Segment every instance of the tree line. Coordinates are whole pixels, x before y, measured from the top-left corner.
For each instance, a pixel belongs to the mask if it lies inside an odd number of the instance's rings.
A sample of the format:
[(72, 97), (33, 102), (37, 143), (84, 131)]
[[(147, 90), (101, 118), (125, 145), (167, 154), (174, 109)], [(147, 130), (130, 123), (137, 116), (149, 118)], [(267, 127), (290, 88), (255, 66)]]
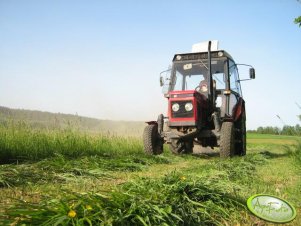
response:
[(255, 130), (248, 130), (249, 133), (267, 134), (278, 135), (284, 135), (297, 136), (301, 136), (301, 127), (298, 123), (297, 125), (293, 126), (286, 125), (281, 128), (277, 127), (268, 126), (264, 127), (261, 126), (259, 127)]

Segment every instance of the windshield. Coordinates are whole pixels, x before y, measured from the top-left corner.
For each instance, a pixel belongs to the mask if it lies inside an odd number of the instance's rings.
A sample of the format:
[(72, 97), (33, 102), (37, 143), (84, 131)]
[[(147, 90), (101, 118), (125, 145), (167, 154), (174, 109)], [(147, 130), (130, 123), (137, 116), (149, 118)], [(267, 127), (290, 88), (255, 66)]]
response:
[[(193, 90), (200, 85), (201, 81), (207, 81), (208, 73), (208, 64), (207, 60), (194, 60), (196, 61), (175, 62), (173, 66), (170, 90)], [(225, 59), (212, 59), (211, 65), (213, 80), (215, 80), (216, 88), (219, 89), (225, 89), (224, 69)]]

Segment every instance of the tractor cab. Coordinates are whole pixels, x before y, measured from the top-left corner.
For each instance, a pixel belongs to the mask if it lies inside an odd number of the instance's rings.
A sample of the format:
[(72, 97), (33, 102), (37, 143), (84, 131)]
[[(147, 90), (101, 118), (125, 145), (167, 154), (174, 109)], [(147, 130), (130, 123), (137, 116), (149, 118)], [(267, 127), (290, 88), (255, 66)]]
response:
[(231, 56), (225, 51), (220, 50), (211, 52), (211, 73), (209, 73), (208, 56), (207, 52), (203, 53), (178, 54), (174, 55), (172, 67), (170, 71), (169, 77), (165, 77), (165, 89), (165, 96), (169, 98), (173, 98), (175, 91), (179, 96), (184, 91), (190, 91), (196, 95), (200, 94), (207, 102), (211, 103), (210, 110), (212, 111), (216, 108), (220, 109), (222, 118), (223, 117), (231, 116), (233, 108), (238, 101), (242, 94), (237, 66)]
[[(160, 77), (160, 82), (163, 87), (165, 97), (168, 99), (168, 105), (167, 116), (159, 115), (157, 122), (151, 126), (158, 128), (159, 143), (168, 143), (174, 153), (191, 153), (194, 145), (200, 145), (204, 147), (220, 147), (222, 156), (245, 155), (245, 103), (242, 96), (240, 81), (237, 65), (231, 56), (225, 50), (218, 50), (218, 41), (210, 41), (194, 45), (191, 53), (177, 54), (173, 57), (171, 69), (163, 72)], [(249, 65), (245, 65), (250, 67), (250, 79), (255, 78), (255, 70)], [(145, 148), (146, 151), (156, 153), (149, 149)], [(230, 133), (230, 138), (225, 134)], [(239, 131), (236, 135), (234, 131)]]

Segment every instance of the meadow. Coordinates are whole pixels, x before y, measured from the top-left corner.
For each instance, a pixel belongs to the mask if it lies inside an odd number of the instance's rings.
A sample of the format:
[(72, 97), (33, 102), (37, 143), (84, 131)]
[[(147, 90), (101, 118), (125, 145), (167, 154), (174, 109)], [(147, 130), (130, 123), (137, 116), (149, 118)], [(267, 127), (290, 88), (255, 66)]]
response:
[(54, 129), (37, 129), (23, 122), (11, 122), (0, 125), (0, 207), (0, 225), (273, 225), (252, 215), (246, 208), (246, 199), (254, 194), (263, 193), (279, 196), (291, 202), (297, 210), (297, 218), (286, 225), (301, 225), (301, 141), (300, 137), (256, 134), (247, 134), (247, 156), (222, 160), (217, 156), (195, 155), (174, 155), (169, 152), (168, 147), (164, 147), (164, 153), (159, 156), (151, 156), (144, 154), (141, 138), (136, 136), (119, 136), (110, 134), (92, 133), (84, 132), (71, 127)]

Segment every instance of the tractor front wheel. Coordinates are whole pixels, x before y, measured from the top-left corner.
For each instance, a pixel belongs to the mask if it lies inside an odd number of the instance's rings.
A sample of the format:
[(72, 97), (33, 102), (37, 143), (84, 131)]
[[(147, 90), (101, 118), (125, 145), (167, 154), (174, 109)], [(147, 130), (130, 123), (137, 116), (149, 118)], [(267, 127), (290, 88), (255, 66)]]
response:
[(234, 127), (233, 122), (224, 122), (222, 125), (221, 129), (220, 152), (220, 156), (221, 158), (225, 158), (232, 157), (234, 154), (235, 142), (234, 131)]
[(158, 133), (158, 125), (156, 124), (152, 124), (145, 127), (143, 135), (144, 151), (148, 154), (154, 155), (158, 155), (162, 153), (163, 151), (163, 142)]

